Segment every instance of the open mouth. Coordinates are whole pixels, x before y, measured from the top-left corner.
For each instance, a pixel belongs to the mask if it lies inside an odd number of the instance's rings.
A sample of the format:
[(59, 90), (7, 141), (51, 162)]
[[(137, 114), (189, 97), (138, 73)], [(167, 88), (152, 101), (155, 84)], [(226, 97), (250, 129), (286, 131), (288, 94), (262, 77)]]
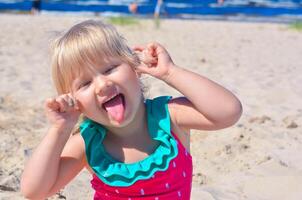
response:
[(125, 107), (125, 98), (123, 94), (121, 93), (120, 93), (116, 95), (111, 98), (102, 104), (103, 109), (106, 110), (107, 113), (107, 108), (110, 107), (120, 104), (122, 104), (123, 107)]
[(125, 110), (125, 98), (123, 94), (120, 93), (115, 96), (111, 98), (104, 103), (103, 102), (102, 106), (106, 112), (107, 112), (110, 119), (115, 121), (119, 123), (120, 123), (124, 120)]

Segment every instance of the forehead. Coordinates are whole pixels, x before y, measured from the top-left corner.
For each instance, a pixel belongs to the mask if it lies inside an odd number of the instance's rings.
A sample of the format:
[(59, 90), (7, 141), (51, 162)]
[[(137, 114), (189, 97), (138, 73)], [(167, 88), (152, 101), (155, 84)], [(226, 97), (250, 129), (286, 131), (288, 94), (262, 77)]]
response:
[(90, 75), (92, 75), (103, 68), (105, 68), (106, 64), (104, 63), (95, 63), (94, 65), (88, 64), (79, 65), (75, 65), (71, 67), (70, 67), (69, 71), (70, 77), (70, 83), (72, 83), (73, 85), (74, 82), (84, 78)]
[(70, 79), (70, 83), (72, 83), (72, 85), (98, 72), (102, 72), (102, 70), (106, 70), (109, 67), (113, 65), (120, 64), (118, 63), (124, 62), (121, 59), (117, 58), (105, 58), (104, 60), (91, 64), (93, 63), (88, 63), (81, 65), (75, 65), (71, 67), (70, 68), (69, 70), (71, 75)]

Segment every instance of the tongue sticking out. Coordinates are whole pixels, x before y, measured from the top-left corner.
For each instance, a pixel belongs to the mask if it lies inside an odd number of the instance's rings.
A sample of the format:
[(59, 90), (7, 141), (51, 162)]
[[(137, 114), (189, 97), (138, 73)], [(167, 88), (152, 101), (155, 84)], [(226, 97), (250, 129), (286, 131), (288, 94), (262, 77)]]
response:
[(107, 102), (103, 104), (104, 107), (108, 113), (110, 117), (119, 123), (121, 123), (123, 121), (125, 108), (124, 108), (122, 96), (121, 94), (120, 94), (115, 97)]

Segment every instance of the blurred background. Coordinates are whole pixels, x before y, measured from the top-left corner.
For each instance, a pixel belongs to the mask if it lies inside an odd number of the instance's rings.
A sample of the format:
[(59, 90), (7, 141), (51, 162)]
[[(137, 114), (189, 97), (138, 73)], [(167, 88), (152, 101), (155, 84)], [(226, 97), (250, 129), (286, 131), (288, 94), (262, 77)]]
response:
[[(302, 194), (302, 74), (302, 1), (296, 0), (134, 0), (46, 0), (37, 1), (0, 0), (0, 199), (7, 200), (23, 199), (20, 193), (20, 177), (26, 160), (47, 131), (48, 124), (44, 114), (43, 105), (46, 98), (57, 96), (52, 84), (49, 57), (49, 45), (54, 38), (75, 24), (87, 19), (103, 20), (116, 26), (119, 32), (127, 39), (129, 46), (156, 41), (160, 42), (167, 48), (176, 64), (207, 77), (229, 89), (241, 100), (243, 107), (243, 115), (236, 125), (226, 129), (214, 131), (191, 131), (191, 151), (194, 164), (192, 200), (302, 200)], [(51, 199), (92, 199), (93, 193), (89, 182), (92, 176), (84, 169), (81, 174)], [(142, 76), (143, 81), (147, 88), (146, 97), (151, 98), (160, 95), (168, 95), (177, 96), (181, 94), (156, 79)]]
[(302, 14), (302, 0), (163, 0), (100, 0), (22, 0), (0, 0), (0, 10), (28, 11), (37, 10), (45, 12), (51, 11), (70, 12), (92, 12), (103, 15), (114, 14), (123, 14), (125, 15), (135, 13), (143, 17), (147, 17), (154, 14), (155, 7), (159, 2), (163, 2), (162, 11), (164, 10), (167, 14), (167, 16), (175, 18), (193, 18), (209, 16), (215, 17), (216, 16), (250, 16), (267, 17), (282, 16), (285, 18), (292, 16), (297, 17)]

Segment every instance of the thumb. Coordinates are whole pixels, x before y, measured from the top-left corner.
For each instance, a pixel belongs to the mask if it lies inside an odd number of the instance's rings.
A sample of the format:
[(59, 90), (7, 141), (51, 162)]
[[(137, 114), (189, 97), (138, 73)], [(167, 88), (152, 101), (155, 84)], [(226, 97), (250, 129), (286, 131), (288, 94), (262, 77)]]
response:
[(149, 67), (157, 64), (158, 58), (156, 56), (152, 55), (152, 53), (151, 52), (147, 50), (143, 50), (142, 52), (137, 53), (137, 55), (139, 59), (141, 62)]
[(135, 52), (141, 52), (146, 48), (144, 46), (140, 45), (136, 45), (132, 47), (132, 50)]
[(144, 73), (148, 73), (148, 68), (145, 64), (141, 64), (137, 66), (136, 66), (135, 70), (137, 74), (138, 72), (138, 75), (140, 75)]
[(141, 74), (145, 74), (153, 76), (157, 73), (156, 70), (156, 65), (155, 67), (151, 65), (149, 66), (148, 66), (144, 64), (140, 64), (142, 65), (138, 65), (135, 69), (136, 73)]

